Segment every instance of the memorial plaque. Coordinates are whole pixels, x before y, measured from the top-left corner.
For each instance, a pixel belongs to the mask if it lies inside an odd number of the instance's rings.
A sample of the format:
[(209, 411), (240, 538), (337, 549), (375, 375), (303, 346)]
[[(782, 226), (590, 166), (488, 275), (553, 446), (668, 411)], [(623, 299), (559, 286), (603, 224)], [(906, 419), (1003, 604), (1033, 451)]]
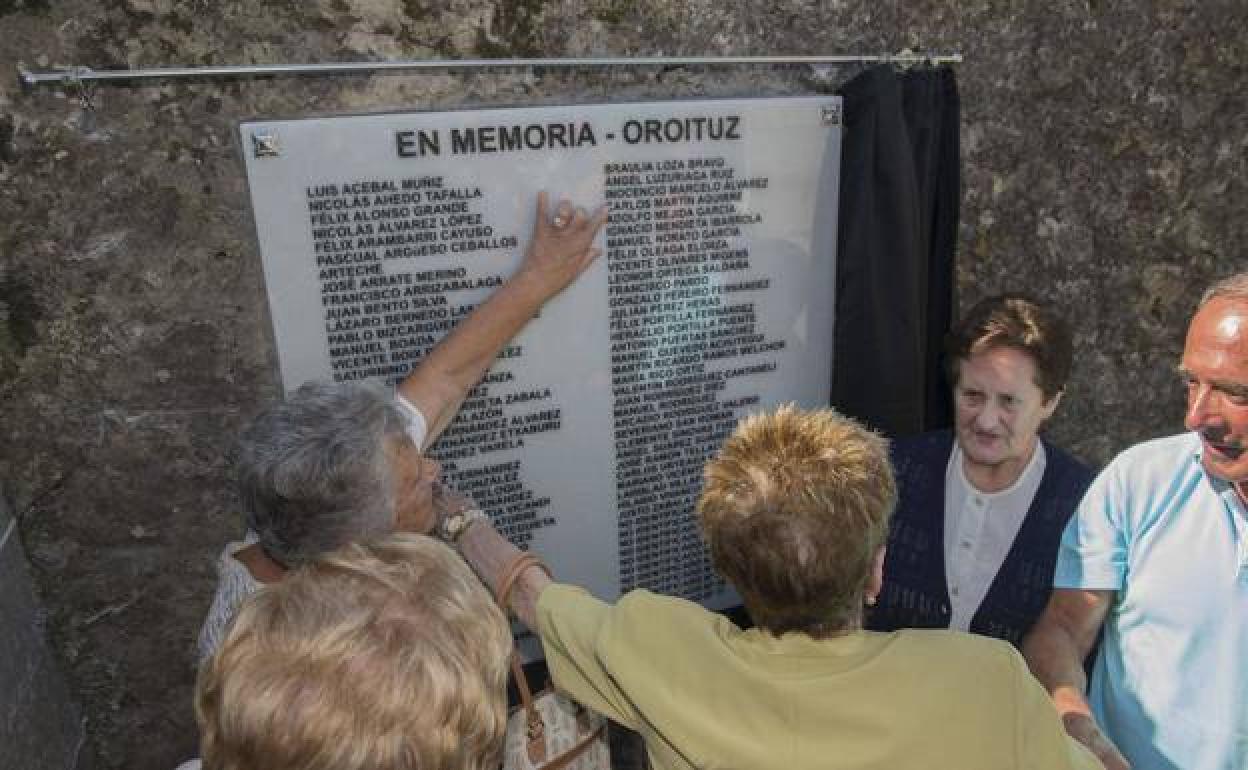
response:
[(720, 608), (738, 601), (711, 568), (693, 516), (702, 466), (742, 415), (780, 403), (826, 404), (830, 384), (841, 103), (837, 97), (794, 97), (407, 113), (245, 123), (241, 132), (283, 382), (289, 390), (310, 379), (399, 381), (438, 339), (512, 273), (530, 236), (537, 191), (611, 209), (599, 242), (605, 254), (507, 347), (431, 452), (443, 462), (449, 482), (475, 498), (514, 543), (540, 551), (558, 576), (608, 599), (639, 586)]

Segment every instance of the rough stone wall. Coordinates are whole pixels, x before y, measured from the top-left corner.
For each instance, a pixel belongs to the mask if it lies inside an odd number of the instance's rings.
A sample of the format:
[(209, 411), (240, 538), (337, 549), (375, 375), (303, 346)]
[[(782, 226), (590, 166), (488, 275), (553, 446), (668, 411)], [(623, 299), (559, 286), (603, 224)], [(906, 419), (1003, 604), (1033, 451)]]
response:
[(17, 65), (107, 68), (440, 57), (883, 52), (910, 47), (962, 51), (965, 190), (957, 283), (963, 305), (991, 292), (1024, 287), (1062, 306), (1077, 329), (1078, 369), (1050, 435), (1097, 464), (1131, 441), (1178, 430), (1182, 403), (1172, 373), (1190, 306), (1210, 279), (1246, 267), (1245, 236), (1247, 6), (1238, 0), (1073, 1), (720, 0), (322, 0), (258, 3), (187, 0), (0, 0), (0, 424), (5, 432), (0, 471), (49, 613), (53, 640), (88, 720), (90, 755), (98, 768), (168, 768), (196, 751), (190, 705), (193, 636), (210, 598), (216, 552), (239, 528), (228, 474), (232, 441), (242, 421), (279, 390), (261, 272), (234, 130), (238, 120), (369, 110), (694, 97), (809, 93), (855, 74), (849, 66), (820, 81), (800, 68), (690, 68), (253, 79), (96, 87), (91, 111), (55, 87), (23, 93), (16, 84)]

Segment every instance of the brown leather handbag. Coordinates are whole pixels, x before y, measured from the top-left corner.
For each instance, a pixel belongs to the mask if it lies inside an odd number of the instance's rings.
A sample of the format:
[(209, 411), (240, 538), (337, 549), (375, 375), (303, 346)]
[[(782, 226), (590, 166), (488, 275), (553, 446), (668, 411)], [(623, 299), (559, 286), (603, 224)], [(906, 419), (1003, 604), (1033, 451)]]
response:
[[(511, 661), (512, 674), (521, 702), (509, 715), (504, 746), (503, 770), (611, 770), (606, 718), (547, 687), (534, 696), (521, 667), (518, 651), (513, 653)], [(536, 556), (525, 552), (508, 566), (498, 588), (498, 602), (506, 613), (511, 590), (518, 576), (530, 566), (544, 566)]]

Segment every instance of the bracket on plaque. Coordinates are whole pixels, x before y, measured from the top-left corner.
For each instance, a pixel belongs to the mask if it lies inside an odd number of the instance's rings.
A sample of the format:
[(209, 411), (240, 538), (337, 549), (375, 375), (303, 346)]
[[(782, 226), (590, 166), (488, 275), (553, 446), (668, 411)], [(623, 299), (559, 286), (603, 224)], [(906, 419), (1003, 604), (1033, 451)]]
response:
[(276, 134), (268, 133), (252, 132), (251, 137), (253, 156), (257, 158), (272, 157), (281, 157), (280, 145)]

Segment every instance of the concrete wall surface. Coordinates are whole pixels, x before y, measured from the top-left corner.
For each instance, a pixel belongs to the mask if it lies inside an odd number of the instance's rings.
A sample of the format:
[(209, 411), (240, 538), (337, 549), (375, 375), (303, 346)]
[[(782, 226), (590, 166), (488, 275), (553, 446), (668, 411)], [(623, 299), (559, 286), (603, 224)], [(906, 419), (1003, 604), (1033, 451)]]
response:
[(827, 79), (793, 67), (687, 67), (223, 80), (96, 86), (88, 109), (61, 88), (19, 89), (16, 68), (82, 65), (97, 69), (405, 58), (694, 54), (874, 53), (913, 49), (962, 51), (964, 192), (957, 286), (963, 307), (987, 293), (1023, 287), (1061, 306), (1078, 333), (1076, 373), (1049, 436), (1096, 464), (1137, 440), (1181, 430), (1181, 394), (1173, 374), (1186, 319), (1203, 284), (1248, 265), (1246, 93), (1248, 5), (1238, 0), (966, 0), (962, 2), (879, 0), (310, 0), (306, 2), (207, 2), (196, 0), (0, 0), (0, 476), (17, 515), (56, 649), (87, 718), (90, 756), (101, 768), (166, 769), (197, 751), (190, 705), (193, 639), (215, 584), (214, 556), (240, 529), (229, 471), (234, 438), (246, 418), (280, 391), (262, 276), (235, 133), (239, 120), (362, 111), (812, 93), (829, 90), (859, 70), (841, 66)]
[(85, 730), (77, 707), (46, 638), (44, 624), (46, 615), (31, 581), (16, 522), (0, 502), (0, 768), (31, 770), (75, 770), (85, 738)]

